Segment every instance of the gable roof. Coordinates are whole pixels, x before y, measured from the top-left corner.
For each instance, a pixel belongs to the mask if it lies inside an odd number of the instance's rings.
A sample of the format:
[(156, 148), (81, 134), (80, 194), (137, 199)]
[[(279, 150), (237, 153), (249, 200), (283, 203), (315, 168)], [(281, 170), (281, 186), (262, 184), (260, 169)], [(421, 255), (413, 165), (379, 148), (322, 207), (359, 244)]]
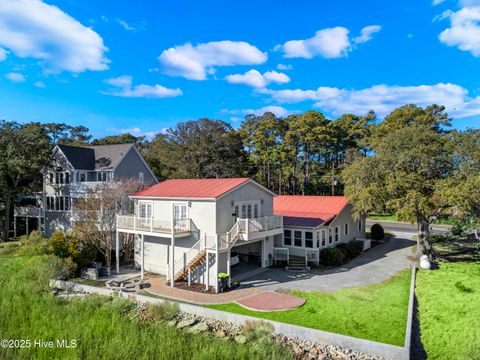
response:
[(113, 145), (105, 145), (82, 147), (78, 146), (58, 145), (57, 146), (65, 156), (72, 166), (77, 170), (112, 170), (116, 168), (125, 155), (134, 145), (132, 144), (117, 144)]
[(216, 199), (228, 192), (252, 180), (248, 178), (226, 178), (224, 179), (172, 179), (166, 180), (136, 193), (131, 196), (136, 197), (175, 198), (187, 199), (189, 198), (196, 199)]
[(297, 196), (281, 195), (274, 198), (274, 214), (283, 216), (285, 226), (289, 226), (310, 227), (315, 228), (334, 219), (345, 207), (348, 203), (348, 198), (344, 196)]

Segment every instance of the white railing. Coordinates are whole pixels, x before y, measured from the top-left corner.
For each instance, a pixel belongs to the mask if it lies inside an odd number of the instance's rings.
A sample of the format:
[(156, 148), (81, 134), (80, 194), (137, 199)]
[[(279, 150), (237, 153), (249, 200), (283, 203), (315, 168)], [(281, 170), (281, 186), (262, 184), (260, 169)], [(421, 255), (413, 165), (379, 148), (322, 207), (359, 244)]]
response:
[(278, 216), (274, 215), (275, 216), (268, 216), (260, 218), (246, 219), (237, 219), (239, 226), (239, 231), (243, 233), (253, 233), (272, 230), (283, 227), (283, 221), (282, 216)]
[(274, 261), (286, 261), (288, 264), (289, 260), (289, 249), (287, 248), (274, 247)]
[[(174, 263), (175, 278), (183, 271), (185, 270), (190, 263), (202, 250), (202, 242), (205, 240), (202, 238), (196, 243), (187, 251), (183, 253), (182, 257)], [(169, 272), (170, 273), (171, 271), (171, 267)]]
[(43, 216), (43, 210), (41, 207), (33, 206), (22, 206), (18, 207), (14, 207), (14, 216), (21, 216), (34, 217)]
[(320, 263), (319, 262), (319, 249), (305, 249), (305, 254), (306, 264), (308, 264), (308, 262), (313, 262), (316, 264)]
[[(151, 218), (144, 218), (135, 216), (117, 215), (117, 229), (124, 229), (136, 231), (143, 231), (155, 233), (171, 233), (172, 227), (172, 222), (169, 220), (163, 220)], [(184, 219), (180, 220), (174, 220), (174, 232), (178, 233), (194, 231), (198, 230), (191, 220), (192, 219)]]

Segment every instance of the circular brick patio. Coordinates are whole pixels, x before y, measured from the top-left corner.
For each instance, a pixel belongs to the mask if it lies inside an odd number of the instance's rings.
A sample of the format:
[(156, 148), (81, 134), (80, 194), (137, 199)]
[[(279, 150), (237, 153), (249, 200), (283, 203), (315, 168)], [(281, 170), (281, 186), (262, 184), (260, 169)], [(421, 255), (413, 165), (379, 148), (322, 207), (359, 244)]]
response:
[(301, 306), (305, 303), (305, 299), (286, 294), (279, 293), (275, 292), (268, 291), (257, 294), (235, 301), (237, 303), (243, 307), (250, 310), (267, 312), (274, 311), (279, 311), (293, 309)]

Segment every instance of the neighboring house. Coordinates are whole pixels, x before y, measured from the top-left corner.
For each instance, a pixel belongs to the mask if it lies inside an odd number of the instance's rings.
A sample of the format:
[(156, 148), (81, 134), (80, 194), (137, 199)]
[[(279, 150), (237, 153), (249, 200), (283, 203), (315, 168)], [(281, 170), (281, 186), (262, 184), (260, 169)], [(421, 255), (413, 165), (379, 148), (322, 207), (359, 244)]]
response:
[[(223, 272), (237, 278), (241, 273), (271, 266), (277, 253), (281, 253), (286, 247), (284, 237), (289, 232), (284, 232), (285, 226), (293, 232), (291, 236), (296, 236), (295, 231), (301, 231), (302, 244), (294, 239), (288, 247), (302, 249), (304, 258), (308, 255), (305, 249), (314, 250), (318, 254), (320, 247), (316, 241), (318, 235), (323, 229), (328, 230), (330, 226), (341, 226), (348, 234), (325, 246), (334, 245), (339, 242), (355, 238), (364, 238), (364, 222), (355, 223), (351, 217), (351, 210), (347, 200), (343, 197), (340, 205), (334, 209), (328, 209), (330, 215), (325, 219), (317, 219), (315, 224), (307, 222), (308, 217), (294, 216), (286, 211), (289, 219), (283, 220), (283, 211), (277, 211), (275, 205), (282, 196), (276, 198), (274, 193), (249, 178), (235, 178), (231, 179), (183, 179), (167, 180), (130, 196), (135, 202), (135, 213), (129, 216), (121, 215), (117, 216), (117, 271), (119, 271), (120, 241), (121, 234), (134, 234), (135, 248), (135, 261), (141, 269), (142, 279), (145, 271), (166, 275), (171, 286), (175, 286), (171, 279), (205, 284), (207, 289), (211, 284), (218, 291), (218, 273)], [(306, 221), (295, 225), (291, 221), (295, 217)], [(313, 233), (310, 241), (309, 230)], [(308, 197), (291, 197), (299, 199)]]
[[(40, 230), (47, 236), (58, 230), (67, 231), (72, 228), (76, 215), (77, 210), (75, 206), (76, 199), (85, 197), (88, 191), (101, 184), (114, 184), (118, 181), (131, 179), (135, 179), (147, 185), (157, 183), (156, 178), (137, 149), (133, 144), (120, 144), (116, 145), (108, 145), (81, 147), (76, 146), (58, 145), (54, 147), (52, 156), (53, 160), (52, 165), (43, 171), (43, 190), (41, 194), (37, 194), (37, 206), (16, 207), (14, 211), (14, 232), (16, 237), (16, 229), (19, 219), (25, 221), (26, 233), (33, 229)], [(36, 222), (32, 229), (31, 220), (36, 218)]]
[[(274, 198), (274, 214), (283, 216), (283, 236), (275, 238), (276, 258), (282, 257), (282, 253), (288, 256), (303, 256), (309, 260), (318, 263), (321, 249), (360, 239), (365, 239), (365, 218), (355, 220), (352, 215), (352, 206), (346, 196), (297, 196), (281, 195)], [(369, 246), (369, 242), (365, 242), (365, 251)]]

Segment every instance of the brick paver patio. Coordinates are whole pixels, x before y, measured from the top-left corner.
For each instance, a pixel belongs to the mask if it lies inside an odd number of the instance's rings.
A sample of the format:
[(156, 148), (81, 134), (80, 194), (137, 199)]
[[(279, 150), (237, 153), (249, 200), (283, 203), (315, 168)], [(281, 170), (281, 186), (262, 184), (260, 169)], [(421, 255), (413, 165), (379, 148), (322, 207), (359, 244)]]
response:
[(276, 292), (267, 291), (262, 293), (254, 295), (235, 301), (240, 305), (250, 310), (267, 312), (272, 311), (278, 311), (292, 309), (301, 306), (305, 303), (305, 299), (290, 295)]

